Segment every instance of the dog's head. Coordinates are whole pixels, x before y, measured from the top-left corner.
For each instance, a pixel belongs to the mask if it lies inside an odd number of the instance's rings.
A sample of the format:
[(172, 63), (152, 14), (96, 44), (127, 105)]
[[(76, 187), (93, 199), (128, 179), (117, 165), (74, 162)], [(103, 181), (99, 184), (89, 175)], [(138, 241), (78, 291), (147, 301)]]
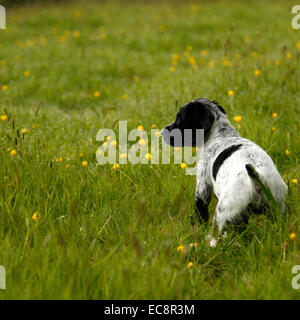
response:
[[(202, 129), (204, 133), (204, 142), (208, 139), (211, 130), (215, 120), (219, 118), (221, 115), (225, 115), (225, 111), (217, 102), (202, 98), (199, 98), (182, 106), (177, 114), (175, 122), (174, 122), (167, 126), (162, 130), (162, 135), (164, 142), (174, 147), (181, 146), (197, 146), (197, 129)], [(181, 139), (176, 139), (172, 133), (176, 132), (181, 134)], [(190, 135), (186, 138), (185, 135)], [(191, 130), (184, 130), (189, 129)]]

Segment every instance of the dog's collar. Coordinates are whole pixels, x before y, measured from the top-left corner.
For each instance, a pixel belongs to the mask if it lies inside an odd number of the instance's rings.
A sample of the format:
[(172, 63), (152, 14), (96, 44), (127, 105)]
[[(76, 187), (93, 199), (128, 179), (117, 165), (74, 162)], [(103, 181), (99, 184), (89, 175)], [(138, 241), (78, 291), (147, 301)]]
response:
[(216, 180), (216, 177), (219, 170), (224, 161), (229, 157), (243, 145), (241, 144), (237, 144), (239, 145), (233, 145), (227, 148), (220, 153), (217, 157), (213, 164), (212, 172), (214, 180)]

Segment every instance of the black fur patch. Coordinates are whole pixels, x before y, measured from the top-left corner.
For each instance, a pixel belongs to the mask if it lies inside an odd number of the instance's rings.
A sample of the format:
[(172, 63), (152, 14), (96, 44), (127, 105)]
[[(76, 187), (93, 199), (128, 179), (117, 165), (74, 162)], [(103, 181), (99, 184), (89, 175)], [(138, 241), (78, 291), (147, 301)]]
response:
[(211, 101), (215, 104), (222, 113), (226, 114), (226, 113), (223, 107), (215, 100)]
[[(181, 133), (182, 139), (181, 145), (175, 145), (174, 140), (171, 139), (169, 144), (172, 146), (196, 146), (196, 130), (200, 129), (204, 130), (204, 139), (207, 140), (209, 135), (209, 133), (215, 119), (212, 111), (210, 106), (204, 102), (200, 102), (196, 100), (181, 107), (176, 117), (175, 122), (164, 128), (170, 132), (175, 129), (179, 129)], [(192, 138), (190, 143), (186, 144), (184, 138), (184, 129), (188, 129), (192, 130)]]
[(196, 198), (195, 203), (195, 211), (199, 219), (200, 223), (204, 223), (208, 222), (209, 218), (208, 205), (204, 203), (204, 202), (202, 199), (198, 198)]
[(243, 145), (241, 144), (237, 144), (239, 145), (233, 145), (228, 148), (224, 150), (219, 154), (214, 162), (212, 172), (214, 180), (216, 180), (216, 177), (219, 170), (224, 161), (229, 157)]

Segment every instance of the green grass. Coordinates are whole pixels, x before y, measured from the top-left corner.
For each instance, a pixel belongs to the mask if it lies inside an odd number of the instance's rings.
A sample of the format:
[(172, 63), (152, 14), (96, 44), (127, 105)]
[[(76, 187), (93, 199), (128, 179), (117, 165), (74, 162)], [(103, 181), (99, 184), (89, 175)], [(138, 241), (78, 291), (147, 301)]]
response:
[[(0, 115), (9, 114), (8, 119), (0, 122), (0, 264), (6, 267), (8, 289), (0, 291), (0, 299), (290, 299), (299, 299), (300, 292), (291, 288), (292, 266), (300, 264), (299, 187), (291, 179), (299, 179), (299, 78), (299, 32), (290, 28), (292, 1), (203, 1), (198, 3), (181, 1), (156, 1), (151, 4), (141, 1), (99, 2), (71, 2), (74, 4), (32, 5), (7, 8), (7, 30), (0, 30)], [(143, 125), (148, 132), (154, 122), (159, 129), (171, 122), (179, 106), (197, 97), (216, 99), (223, 105), (230, 119), (243, 136), (255, 141), (269, 153), (289, 187), (286, 219), (278, 222), (260, 216), (259, 224), (254, 216), (244, 233), (233, 232), (215, 248), (210, 248), (204, 237), (210, 232), (200, 225), (190, 226), (189, 215), (193, 212), (195, 177), (186, 175), (179, 165), (122, 165), (114, 172), (111, 165), (96, 166), (95, 153), (100, 144), (95, 138), (99, 128), (111, 128), (117, 120), (128, 120), (128, 130)], [(175, 53), (180, 56), (174, 72), (170, 72), (172, 57)], [(41, 219), (36, 223), (31, 217), (38, 211)], [(241, 115), (240, 129), (232, 118)], [(185, 245), (185, 252), (176, 252), (179, 245)], [(188, 57), (184, 53), (188, 45), (192, 47)], [(24, 127), (31, 131), (24, 135), (20, 132)], [(83, 160), (89, 161), (87, 168), (80, 165)], [(293, 242), (289, 236), (293, 231), (297, 236)], [(93, 95), (97, 90), (102, 94), (97, 99)], [(210, 207), (212, 213), (216, 204), (215, 198)], [(17, 150), (17, 156), (11, 156), (10, 150)], [(274, 111), (279, 115), (275, 120), (271, 115)], [(196, 59), (196, 65), (191, 64), (191, 56)], [(256, 69), (261, 71), (259, 76), (253, 75)], [(60, 164), (55, 160), (60, 157), (64, 160)], [(8, 85), (7, 90), (1, 90), (2, 85)], [(235, 91), (232, 96), (227, 95), (229, 90)], [(31, 71), (29, 76), (24, 75), (25, 70)], [(196, 241), (199, 247), (190, 247)], [(186, 267), (191, 260), (193, 268)]]

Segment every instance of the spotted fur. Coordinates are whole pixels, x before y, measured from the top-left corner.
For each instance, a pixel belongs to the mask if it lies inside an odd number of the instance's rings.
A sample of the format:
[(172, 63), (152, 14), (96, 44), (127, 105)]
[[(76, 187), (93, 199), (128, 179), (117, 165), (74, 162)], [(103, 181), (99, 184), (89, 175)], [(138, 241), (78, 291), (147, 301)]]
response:
[[(260, 180), (270, 191), (281, 211), (285, 213), (285, 202), (287, 187), (280, 175), (274, 163), (270, 157), (263, 149), (253, 142), (240, 136), (229, 121), (223, 108), (217, 102), (201, 98), (188, 103), (180, 109), (175, 122), (165, 128), (162, 135), (165, 140), (166, 133), (174, 129), (182, 130), (187, 129), (204, 129), (204, 150), (201, 154), (197, 167), (197, 182), (195, 198), (196, 210), (201, 222), (208, 222), (208, 207), (211, 197), (212, 189), (217, 197), (218, 202), (213, 219), (213, 224), (221, 233), (228, 222), (237, 223), (248, 220), (249, 212), (259, 212), (261, 208), (270, 205), (269, 200), (249, 169), (251, 166)], [(216, 245), (216, 239), (211, 238), (211, 245)]]

